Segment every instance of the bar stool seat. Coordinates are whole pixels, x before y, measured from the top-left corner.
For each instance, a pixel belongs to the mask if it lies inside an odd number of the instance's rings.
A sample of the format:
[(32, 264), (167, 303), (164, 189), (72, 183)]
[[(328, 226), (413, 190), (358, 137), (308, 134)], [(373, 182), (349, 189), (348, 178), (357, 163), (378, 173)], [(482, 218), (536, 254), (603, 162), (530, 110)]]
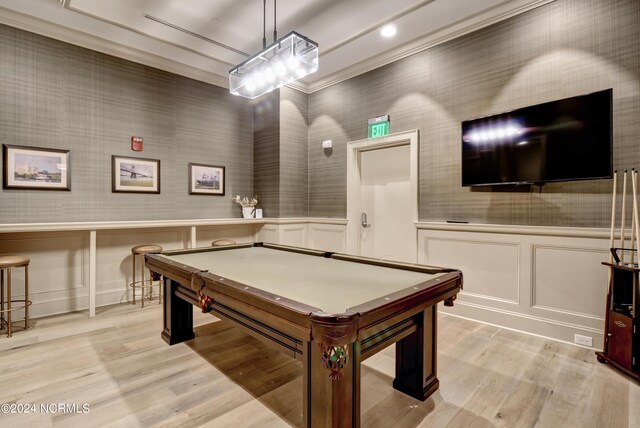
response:
[(20, 267), (27, 266), (30, 262), (30, 258), (23, 256), (19, 256), (10, 255), (6, 256), (0, 256), (0, 269), (15, 267)]
[[(29, 316), (28, 307), (33, 303), (29, 300), (28, 293), (28, 266), (30, 262), (30, 258), (23, 256), (10, 255), (0, 256), (0, 329), (6, 327), (7, 331), (7, 337), (12, 337), (12, 312), (18, 310), (24, 309), (24, 328), (29, 329)], [(24, 291), (24, 299), (12, 299), (12, 282), (11, 277), (12, 269), (22, 267), (25, 269)], [(5, 273), (7, 278), (5, 285)], [(13, 306), (15, 302), (19, 306)]]
[(215, 247), (218, 246), (235, 245), (238, 243), (234, 240), (228, 239), (217, 239), (212, 242), (211, 245)]
[(163, 247), (159, 245), (149, 244), (141, 244), (143, 245), (134, 246), (131, 250), (133, 254), (148, 254), (146, 253), (154, 254), (159, 253), (163, 251)]
[[(151, 301), (153, 298), (153, 291), (154, 287), (158, 287), (158, 303), (162, 304), (162, 287), (159, 278), (155, 280), (155, 276), (150, 270), (148, 279), (145, 278), (145, 263), (144, 256), (147, 254), (157, 254), (163, 252), (163, 246), (152, 244), (142, 244), (131, 248), (133, 262), (132, 267), (133, 281), (129, 284), (132, 289), (132, 296), (133, 304), (136, 304), (136, 288), (141, 288), (141, 307), (144, 307), (145, 299), (145, 291), (148, 290), (147, 296)], [(140, 273), (141, 279), (137, 281), (136, 274), (136, 258), (138, 257), (142, 258), (141, 262)]]

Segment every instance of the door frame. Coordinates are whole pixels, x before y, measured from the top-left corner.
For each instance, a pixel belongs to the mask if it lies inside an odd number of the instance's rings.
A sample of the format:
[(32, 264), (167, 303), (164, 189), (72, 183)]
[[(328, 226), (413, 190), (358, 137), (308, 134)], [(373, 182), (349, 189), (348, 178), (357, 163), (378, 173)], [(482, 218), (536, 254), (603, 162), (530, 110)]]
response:
[[(410, 202), (411, 218), (414, 223), (418, 221), (418, 169), (419, 131), (416, 129), (387, 135), (388, 136), (373, 139), (369, 138), (347, 142), (347, 253), (360, 255), (360, 215), (362, 211), (361, 192), (362, 180), (361, 180), (359, 156), (360, 152), (387, 148), (405, 145), (409, 145), (410, 151), (410, 191), (412, 196)], [(417, 231), (415, 231), (412, 247), (412, 261), (417, 263)]]

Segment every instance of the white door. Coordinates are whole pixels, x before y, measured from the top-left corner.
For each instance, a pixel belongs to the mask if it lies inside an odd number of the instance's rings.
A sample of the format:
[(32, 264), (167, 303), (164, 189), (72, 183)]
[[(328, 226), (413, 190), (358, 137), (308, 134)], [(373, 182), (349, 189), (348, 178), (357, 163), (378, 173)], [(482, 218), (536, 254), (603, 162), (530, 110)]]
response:
[(414, 262), (415, 232), (412, 213), (412, 201), (410, 173), (410, 144), (401, 145), (371, 150), (359, 151), (360, 191), (362, 213), (360, 213), (360, 232), (359, 253), (363, 256), (408, 262)]

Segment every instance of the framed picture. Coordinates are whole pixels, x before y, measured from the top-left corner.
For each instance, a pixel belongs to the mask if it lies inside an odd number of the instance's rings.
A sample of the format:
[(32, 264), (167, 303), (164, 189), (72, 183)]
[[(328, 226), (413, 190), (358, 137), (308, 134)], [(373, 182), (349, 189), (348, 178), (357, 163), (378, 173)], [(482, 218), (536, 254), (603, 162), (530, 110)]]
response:
[(221, 166), (206, 165), (193, 163), (189, 163), (189, 194), (216, 195), (225, 196), (225, 167)]
[(114, 156), (112, 158), (112, 192), (133, 193), (160, 193), (160, 160)]
[(23, 189), (56, 190), (70, 191), (70, 150), (65, 150), (9, 145), (4, 144), (3, 149), (3, 188), (8, 189)]

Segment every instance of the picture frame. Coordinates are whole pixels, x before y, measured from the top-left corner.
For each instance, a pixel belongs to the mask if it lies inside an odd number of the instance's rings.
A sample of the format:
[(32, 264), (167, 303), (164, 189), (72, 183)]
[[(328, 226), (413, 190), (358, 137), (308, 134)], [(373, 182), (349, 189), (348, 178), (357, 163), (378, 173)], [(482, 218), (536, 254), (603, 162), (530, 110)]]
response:
[(156, 159), (152, 159), (112, 155), (112, 193), (143, 193), (160, 194), (160, 160)]
[(3, 189), (12, 189), (51, 190), (71, 191), (70, 161), (70, 150), (34, 147), (3, 144)]
[(189, 195), (204, 195), (225, 196), (225, 167), (223, 166), (210, 165), (194, 163), (189, 163)]

